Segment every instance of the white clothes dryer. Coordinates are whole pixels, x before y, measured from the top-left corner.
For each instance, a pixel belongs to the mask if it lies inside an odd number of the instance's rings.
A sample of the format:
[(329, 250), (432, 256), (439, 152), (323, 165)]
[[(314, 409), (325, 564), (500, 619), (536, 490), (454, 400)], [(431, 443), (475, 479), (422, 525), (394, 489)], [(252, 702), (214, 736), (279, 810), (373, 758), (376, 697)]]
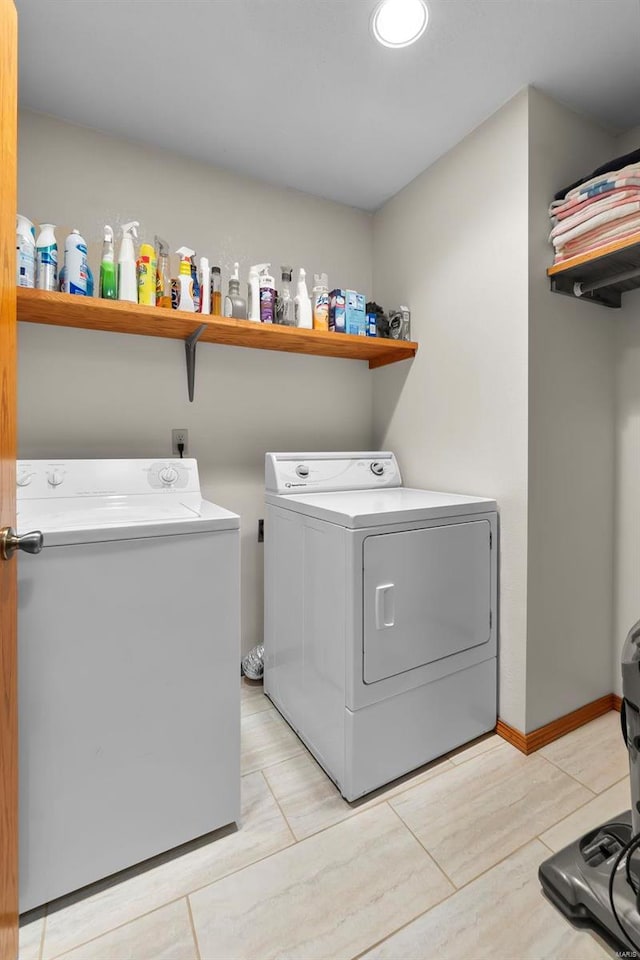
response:
[(265, 566), (265, 692), (349, 801), (357, 798), (494, 728), (497, 711), (497, 636), (498, 520), (495, 500), (405, 488), (395, 456), (389, 452), (348, 453), (269, 453), (266, 457)]

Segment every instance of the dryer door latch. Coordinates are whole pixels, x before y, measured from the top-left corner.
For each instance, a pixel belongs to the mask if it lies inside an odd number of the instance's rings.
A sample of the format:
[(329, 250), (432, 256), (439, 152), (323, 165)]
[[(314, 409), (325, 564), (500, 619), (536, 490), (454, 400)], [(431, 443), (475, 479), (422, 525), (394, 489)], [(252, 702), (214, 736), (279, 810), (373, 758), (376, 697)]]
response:
[(375, 621), (377, 630), (393, 627), (395, 623), (395, 585), (391, 583), (377, 586), (375, 593)]

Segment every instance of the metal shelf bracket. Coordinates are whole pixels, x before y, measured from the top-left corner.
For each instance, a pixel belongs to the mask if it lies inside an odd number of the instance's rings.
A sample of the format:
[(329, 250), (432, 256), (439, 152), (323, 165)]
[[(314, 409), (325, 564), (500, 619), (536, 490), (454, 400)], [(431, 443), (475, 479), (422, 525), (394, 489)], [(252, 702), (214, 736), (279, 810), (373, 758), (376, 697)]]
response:
[(202, 323), (185, 341), (185, 350), (189, 401), (193, 402), (194, 397), (196, 352), (197, 342), (205, 330), (207, 325)]

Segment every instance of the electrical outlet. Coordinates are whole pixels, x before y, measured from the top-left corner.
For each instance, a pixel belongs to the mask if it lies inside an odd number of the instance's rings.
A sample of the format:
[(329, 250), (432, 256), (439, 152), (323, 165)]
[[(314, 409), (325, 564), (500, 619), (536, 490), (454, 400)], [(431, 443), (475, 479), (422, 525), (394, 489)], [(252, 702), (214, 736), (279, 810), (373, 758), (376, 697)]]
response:
[(182, 454), (183, 458), (188, 456), (188, 430), (175, 428), (171, 430), (172, 442), (172, 455), (175, 457), (181, 457), (181, 452), (178, 445), (183, 444)]
[(258, 519), (258, 542), (260, 543), (264, 541), (264, 519)]

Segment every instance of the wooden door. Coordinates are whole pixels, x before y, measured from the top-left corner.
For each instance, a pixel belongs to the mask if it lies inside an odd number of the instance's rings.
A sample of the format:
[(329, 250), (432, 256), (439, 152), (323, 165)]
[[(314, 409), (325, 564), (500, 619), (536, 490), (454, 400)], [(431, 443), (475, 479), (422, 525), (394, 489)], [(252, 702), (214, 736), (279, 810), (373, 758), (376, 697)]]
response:
[[(16, 420), (16, 268), (15, 253), (17, 136), (17, 16), (13, 0), (0, 0), (0, 528), (16, 525), (15, 492)], [(16, 559), (4, 560), (0, 556), (0, 960), (15, 960), (18, 952), (18, 789), (17, 718), (17, 596)]]

